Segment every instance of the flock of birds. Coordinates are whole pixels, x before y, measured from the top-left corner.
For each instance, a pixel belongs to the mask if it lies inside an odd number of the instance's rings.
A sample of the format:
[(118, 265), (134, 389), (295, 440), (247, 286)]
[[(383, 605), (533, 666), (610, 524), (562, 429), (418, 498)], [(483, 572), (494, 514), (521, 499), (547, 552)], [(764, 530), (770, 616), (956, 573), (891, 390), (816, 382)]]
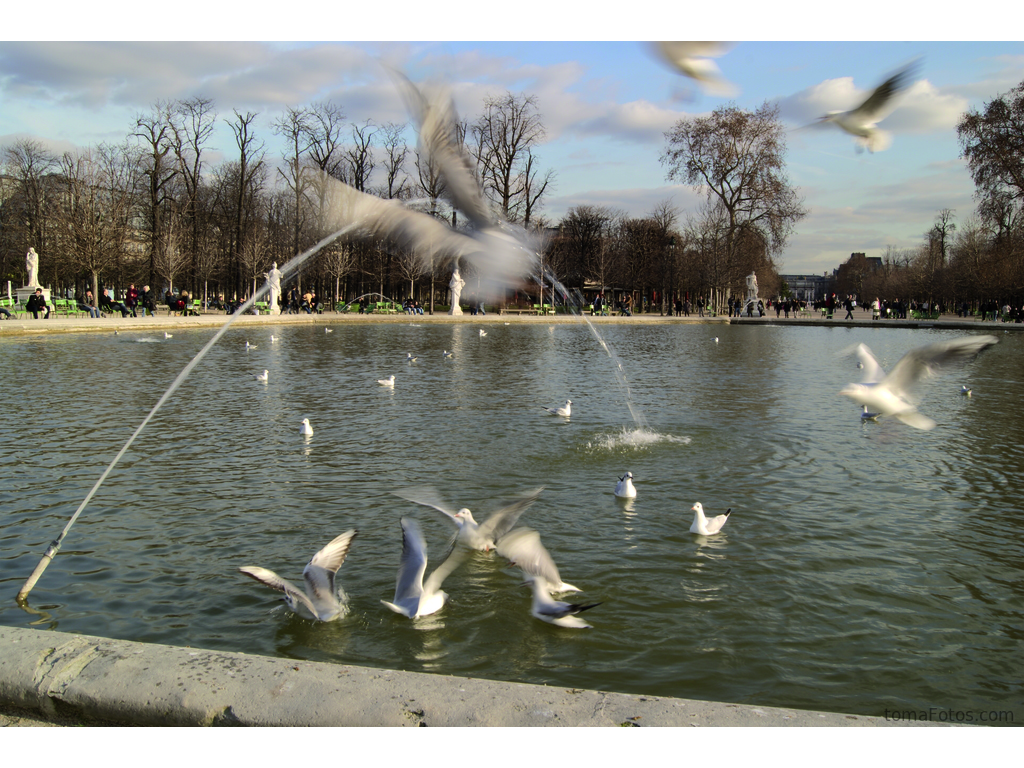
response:
[[(568, 628), (590, 628), (579, 615), (600, 603), (571, 603), (556, 599), (559, 594), (582, 591), (562, 581), (558, 568), (534, 529), (516, 526), (522, 513), (535, 502), (543, 489), (532, 490), (478, 524), (469, 509), (452, 510), (431, 488), (421, 488), (394, 492), (406, 500), (439, 510), (457, 527), (441, 563), (426, 577), (428, 546), (416, 519), (402, 517), (402, 550), (393, 599), (380, 601), (395, 613), (414, 619), (438, 612), (448, 600), (442, 584), (468, 557), (477, 552), (498, 554), (520, 570), (533, 592), (531, 614), (542, 621)], [(523, 235), (492, 215), (465, 158), (454, 140), (456, 119), (451, 98), (442, 93), (429, 98), (400, 73), (394, 75), (418, 126), (422, 151), (439, 164), (454, 205), (465, 213), (473, 226), (468, 235), (445, 227), (432, 218), (341, 186), (350, 214), (361, 222), (363, 237), (388, 239), (409, 245), (431, 241), (439, 254), (472, 260), (482, 273), (500, 281), (503, 274), (524, 274), (533, 257)], [(907, 353), (887, 375), (864, 344), (853, 348), (865, 373), (861, 382), (848, 384), (840, 393), (862, 405), (861, 418), (874, 420), (886, 415), (919, 429), (932, 429), (936, 423), (918, 412), (910, 396), (915, 384), (954, 363), (966, 360), (996, 342), (993, 336), (974, 336), (933, 344)], [(326, 622), (344, 615), (346, 597), (336, 578), (357, 532), (350, 529), (337, 537), (311, 557), (303, 572), (304, 590), (266, 569), (247, 565), (239, 571), (284, 594), (284, 600), (298, 615)], [(875, 126), (914, 71), (913, 63), (886, 80), (861, 104), (848, 111), (830, 113), (821, 118), (821, 124), (833, 124), (852, 135), (871, 152), (885, 147), (884, 138)], [(659, 43), (656, 50), (680, 72), (709, 86), (724, 87), (725, 82), (711, 58), (725, 51), (716, 43)], [(690, 533), (710, 537), (721, 532), (732, 511), (709, 518), (697, 501)], [(614, 495), (628, 500), (637, 496), (632, 473), (627, 471), (616, 483)], [(570, 419), (572, 401), (567, 399), (564, 406), (543, 409), (553, 416)], [(302, 421), (301, 434), (310, 438), (314, 432), (308, 418)], [(377, 381), (382, 387), (395, 388), (395, 375)], [(407, 352), (406, 362), (413, 364), (419, 358)], [(266, 383), (268, 371), (256, 377)]]
[[(601, 603), (573, 603), (560, 600), (555, 596), (583, 590), (562, 580), (557, 566), (534, 529), (516, 526), (520, 516), (540, 497), (543, 487), (527, 492), (478, 523), (468, 508), (453, 509), (431, 486), (422, 486), (392, 492), (401, 498), (439, 511), (456, 526), (456, 530), (439, 565), (427, 576), (427, 544), (419, 524), (414, 518), (402, 517), (401, 522), (403, 543), (394, 597), (380, 602), (396, 613), (413, 619), (437, 613), (448, 600), (442, 583), (474, 552), (495, 553), (519, 569), (533, 593), (531, 615), (545, 622), (568, 628), (592, 628), (578, 614), (595, 607)], [(345, 616), (347, 598), (336, 577), (357, 531), (349, 529), (313, 555), (303, 570), (304, 585), (301, 589), (272, 571), (258, 566), (240, 566), (239, 571), (269, 587), (284, 593), (284, 600), (292, 611), (304, 618), (327, 622)], [(702, 505), (698, 501), (691, 509), (695, 513), (690, 533), (707, 536), (719, 533), (732, 510), (711, 519), (705, 517)], [(637, 495), (632, 472), (627, 471), (615, 485), (614, 496), (633, 500)], [(563, 407), (541, 407), (549, 414), (566, 419), (571, 417), (572, 399), (567, 399)], [(306, 439), (315, 433), (308, 417), (301, 420), (300, 435)], [(394, 388), (395, 375), (377, 381), (382, 386)], [(264, 384), (270, 378), (266, 369), (255, 378)], [(419, 358), (408, 352), (406, 359), (410, 364)], [(445, 349), (444, 360), (452, 355)], [(246, 342), (246, 350), (256, 346)]]
[[(906, 88), (917, 71), (920, 63), (918, 59), (908, 64), (879, 84), (864, 101), (848, 110), (830, 111), (809, 127), (833, 125), (855, 138), (857, 151), (866, 149), (870, 152), (882, 151), (891, 145), (891, 136), (876, 125), (892, 111), (895, 97)], [(663, 41), (652, 44), (654, 55), (679, 73), (697, 82), (709, 93), (721, 96), (733, 96), (737, 88), (726, 79), (713, 59), (722, 56), (732, 48), (731, 44), (720, 42), (673, 42)]]
[[(445, 580), (474, 553), (497, 554), (519, 569), (533, 593), (531, 616), (565, 628), (592, 628), (580, 615), (601, 603), (575, 603), (557, 599), (557, 595), (583, 591), (563, 581), (556, 564), (535, 529), (516, 526), (522, 514), (540, 497), (543, 487), (526, 492), (479, 523), (468, 508), (457, 509), (446, 503), (433, 487), (421, 486), (392, 492), (402, 499), (437, 510), (456, 527), (439, 565), (427, 576), (427, 544), (419, 523), (414, 518), (402, 517), (402, 549), (393, 600), (381, 600), (382, 604), (399, 615), (414, 619), (434, 614), (444, 606), (449, 596), (441, 589)], [(992, 335), (976, 335), (938, 342), (908, 351), (887, 374), (868, 347), (859, 343), (840, 354), (856, 355), (863, 380), (848, 385), (839, 392), (862, 405), (861, 420), (877, 421), (883, 415), (924, 431), (936, 427), (936, 422), (917, 411), (912, 392), (922, 381), (971, 358), (999, 341)], [(303, 570), (304, 588), (299, 588), (270, 570), (256, 566), (242, 566), (238, 571), (282, 593), (289, 608), (304, 618), (325, 622), (345, 616), (347, 597), (336, 578), (358, 531), (348, 530), (314, 554)], [(706, 537), (721, 533), (733, 510), (729, 508), (725, 513), (708, 518), (700, 501), (690, 507), (694, 515), (689, 532)], [(633, 474), (628, 470), (615, 482), (614, 496), (629, 500), (638, 496)], [(571, 398), (561, 407), (543, 408), (547, 413), (566, 419), (571, 418)], [(308, 438), (314, 434), (308, 418), (303, 418), (299, 434)], [(395, 376), (377, 381), (383, 386), (394, 387)], [(960, 394), (969, 397), (972, 391), (964, 384)], [(410, 364), (419, 358), (407, 352)], [(257, 379), (267, 381), (267, 369)]]

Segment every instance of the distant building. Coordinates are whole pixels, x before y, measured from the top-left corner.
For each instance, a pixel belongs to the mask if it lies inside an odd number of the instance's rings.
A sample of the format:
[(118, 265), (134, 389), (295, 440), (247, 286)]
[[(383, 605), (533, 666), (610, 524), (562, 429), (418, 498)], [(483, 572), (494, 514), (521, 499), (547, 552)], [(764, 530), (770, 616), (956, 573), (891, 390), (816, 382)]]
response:
[(780, 275), (780, 279), (788, 285), (792, 297), (801, 301), (813, 302), (826, 297), (831, 290), (833, 276), (825, 272), (822, 276), (814, 275)]

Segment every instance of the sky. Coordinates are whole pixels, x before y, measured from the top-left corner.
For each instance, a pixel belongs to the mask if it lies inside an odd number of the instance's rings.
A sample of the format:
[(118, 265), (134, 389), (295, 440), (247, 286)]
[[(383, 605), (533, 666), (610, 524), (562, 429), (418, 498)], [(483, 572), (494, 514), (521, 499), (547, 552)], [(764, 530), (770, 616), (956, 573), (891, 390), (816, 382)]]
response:
[[(349, 122), (406, 122), (409, 114), (381, 62), (404, 71), (414, 82), (444, 83), (451, 89), (460, 116), (473, 119), (487, 95), (534, 94), (547, 135), (537, 150), (542, 170), (553, 169), (556, 179), (539, 212), (554, 224), (575, 205), (594, 203), (642, 217), (666, 200), (678, 209), (681, 226), (701, 203), (698, 191), (669, 180), (660, 160), (671, 125), (731, 103), (752, 111), (767, 101), (777, 103), (787, 132), (786, 171), (808, 210), (777, 259), (781, 274), (828, 274), (854, 252), (880, 257), (888, 247), (916, 247), (941, 209), (952, 208), (959, 223), (975, 212), (974, 186), (961, 155), (955, 127), (961, 115), (1024, 82), (1024, 43), (984, 41), (994, 31), (988, 20), (1006, 15), (975, 2), (973, 19), (920, 20), (908, 3), (872, 3), (831, 8), (820, 3), (738, 4), (665, 12), (670, 6), (641, 0), (580, 22), (581, 11), (532, 0), (491, 10), (459, 0), (438, 5), (387, 3), (383, 12), (341, 10), (340, 4), (303, 3), (294, 13), (282, 6), (237, 23), (238, 10), (186, 0), (156, 23), (135, 3), (99, 3), (82, 19), (74, 4), (44, 28), (51, 40), (0, 41), (0, 147), (30, 137), (59, 152), (124, 141), (139, 115), (150, 114), (156, 101), (202, 96), (213, 99), (221, 121), (208, 147), (210, 161), (234, 157), (234, 142), (225, 121), (234, 111), (259, 113), (255, 127), (272, 163), (283, 151), (270, 126), (286, 109), (329, 100), (341, 105)], [(893, 135), (890, 148), (876, 153), (858, 152), (852, 137), (833, 127), (806, 129), (827, 111), (852, 109), (893, 72), (918, 59), (917, 74), (879, 126)], [(710, 93), (658, 61), (645, 41), (657, 37), (702, 37), (733, 41), (716, 63), (735, 91), (730, 97)], [(42, 30), (32, 10), (19, 9), (9, 29)], [(356, 38), (349, 41), (310, 41), (311, 33)]]

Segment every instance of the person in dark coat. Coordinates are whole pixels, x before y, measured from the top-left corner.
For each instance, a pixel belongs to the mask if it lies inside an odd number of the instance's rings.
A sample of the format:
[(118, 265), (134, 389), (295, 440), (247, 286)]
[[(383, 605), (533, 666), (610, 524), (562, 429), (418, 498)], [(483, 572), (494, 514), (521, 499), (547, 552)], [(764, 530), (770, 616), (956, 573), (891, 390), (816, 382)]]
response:
[(26, 307), (28, 311), (32, 312), (34, 318), (38, 319), (40, 312), (45, 311), (44, 319), (48, 319), (50, 315), (50, 309), (46, 302), (42, 292), (42, 288), (37, 288), (34, 294), (28, 300)]

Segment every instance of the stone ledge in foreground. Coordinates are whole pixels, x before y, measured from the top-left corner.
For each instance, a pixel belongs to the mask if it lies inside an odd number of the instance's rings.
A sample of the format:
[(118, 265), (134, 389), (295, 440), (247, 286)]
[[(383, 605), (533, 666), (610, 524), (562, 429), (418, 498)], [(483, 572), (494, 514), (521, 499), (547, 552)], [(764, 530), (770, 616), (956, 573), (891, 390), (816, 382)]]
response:
[(41, 630), (0, 627), (0, 706), (53, 721), (162, 726), (672, 726), (878, 726), (907, 724), (871, 717), (571, 689), (304, 661), (141, 643)]

